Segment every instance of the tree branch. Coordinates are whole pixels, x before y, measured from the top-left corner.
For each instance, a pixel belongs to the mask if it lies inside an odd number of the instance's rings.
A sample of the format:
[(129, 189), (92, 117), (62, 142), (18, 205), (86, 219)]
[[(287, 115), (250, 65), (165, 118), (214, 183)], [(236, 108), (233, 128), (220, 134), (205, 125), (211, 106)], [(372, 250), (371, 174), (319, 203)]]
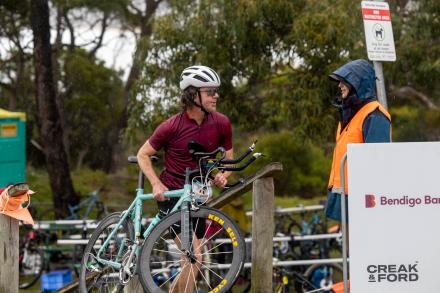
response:
[(72, 25), (68, 16), (68, 12), (66, 11), (65, 10), (63, 15), (70, 33), (70, 44), (69, 48), (72, 52), (75, 47), (75, 38), (74, 29)]
[(102, 46), (103, 39), (107, 26), (108, 13), (104, 12), (102, 22), (102, 27), (101, 32), (95, 47), (90, 51), (89, 55), (91, 56), (95, 55), (97, 50)]
[(433, 103), (430, 98), (421, 92), (417, 90), (410, 86), (405, 86), (398, 88), (397, 88), (393, 85), (390, 86), (391, 91), (391, 95), (393, 95), (400, 98), (409, 99), (415, 98), (417, 99), (429, 109), (433, 110), (434, 109), (438, 109), (438, 106)]

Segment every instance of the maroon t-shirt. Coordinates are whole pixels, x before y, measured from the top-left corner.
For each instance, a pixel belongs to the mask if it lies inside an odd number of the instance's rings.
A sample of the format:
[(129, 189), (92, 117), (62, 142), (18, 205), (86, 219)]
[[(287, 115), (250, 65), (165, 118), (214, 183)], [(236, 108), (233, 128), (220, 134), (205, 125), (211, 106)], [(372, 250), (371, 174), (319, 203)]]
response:
[(228, 150), (232, 149), (232, 128), (229, 119), (223, 114), (216, 112), (206, 115), (201, 125), (198, 125), (194, 119), (189, 118), (186, 112), (182, 112), (173, 116), (162, 123), (158, 126), (149, 140), (150, 145), (157, 151), (163, 148), (165, 152), (165, 170), (160, 174), (160, 179), (170, 190), (183, 188), (184, 178), (179, 178), (174, 174), (179, 174), (184, 175), (185, 168), (189, 167), (193, 170), (197, 165), (189, 153), (188, 148), (188, 142), (192, 140), (200, 144), (205, 148), (208, 153), (221, 146)]

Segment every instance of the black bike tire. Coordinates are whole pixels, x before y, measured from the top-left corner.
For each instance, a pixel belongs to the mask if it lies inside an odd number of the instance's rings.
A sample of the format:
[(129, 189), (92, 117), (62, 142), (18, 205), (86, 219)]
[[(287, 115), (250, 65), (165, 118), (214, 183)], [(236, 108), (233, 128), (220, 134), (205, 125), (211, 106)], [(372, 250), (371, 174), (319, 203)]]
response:
[(44, 266), (45, 262), (44, 255), (44, 250), (40, 248), (35, 249), (35, 250), (41, 258), (40, 269), (38, 274), (36, 274), (32, 280), (23, 284), (20, 284), (19, 282), (19, 289), (26, 289), (32, 287), (40, 278), (43, 271)]
[[(79, 290), (83, 293), (87, 292), (87, 282), (88, 276), (85, 268), (88, 257), (88, 255), (91, 251), (94, 245), (98, 238), (105, 229), (109, 226), (118, 223), (121, 217), (121, 213), (117, 212), (109, 215), (103, 219), (101, 221), (97, 227), (92, 234), (84, 250), (84, 253), (81, 261), (81, 265), (80, 270), (78, 284), (79, 282)], [(129, 219), (124, 222), (124, 228), (128, 235), (130, 239), (134, 239), (134, 232), (133, 223)], [(123, 287), (120, 288), (123, 289)]]
[[(304, 278), (310, 281), (310, 278), (313, 272), (321, 267), (325, 266), (333, 268), (333, 270), (335, 270), (342, 275), (341, 276), (342, 278), (343, 269), (341, 268), (343, 267), (338, 264), (334, 263), (329, 263), (331, 264), (314, 264), (308, 267), (304, 273)], [(307, 292), (310, 290), (306, 290), (302, 292)], [(331, 290), (327, 292), (332, 292)], [(318, 288), (313, 288), (316, 289), (320, 289)], [(336, 282), (332, 283), (335, 284)], [(342, 280), (337, 280), (340, 281)]]
[[(222, 293), (227, 292), (233, 286), (243, 267), (245, 256), (245, 242), (237, 225), (226, 215), (218, 210), (206, 207), (201, 207), (199, 210), (190, 212), (191, 218), (203, 218), (207, 219), (209, 214), (218, 217), (224, 221), (223, 227), (231, 228), (231, 230), (236, 236), (236, 240), (238, 244), (233, 250), (233, 258), (231, 266), (225, 275), (226, 283), (223, 287), (217, 286), (218, 291), (212, 290), (212, 292)], [(181, 218), (181, 214), (179, 210), (166, 217), (154, 227), (146, 239), (142, 248), (138, 262), (138, 271), (139, 279), (145, 291), (157, 293), (164, 293), (164, 291), (157, 286), (150, 274), (150, 257), (156, 241), (162, 234), (166, 230), (175, 223), (180, 222)]]

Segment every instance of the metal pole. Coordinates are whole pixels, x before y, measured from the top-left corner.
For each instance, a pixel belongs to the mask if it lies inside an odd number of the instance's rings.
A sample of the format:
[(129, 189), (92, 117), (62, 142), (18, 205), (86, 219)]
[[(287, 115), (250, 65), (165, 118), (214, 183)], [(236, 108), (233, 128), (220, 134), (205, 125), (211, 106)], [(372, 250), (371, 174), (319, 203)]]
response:
[(379, 103), (386, 109), (388, 109), (387, 102), (387, 100), (385, 88), (385, 82), (383, 72), (383, 67), (381, 62), (377, 61), (373, 61), (374, 68), (376, 77), (376, 83), (377, 95)]
[[(376, 76), (376, 85), (378, 100), (381, 105), (386, 109), (388, 109), (386, 93), (385, 88), (385, 82), (383, 72), (383, 67), (381, 62), (377, 61), (373, 61), (374, 68)], [(381, 2), (386, 2), (383, 0), (374, 0), (372, 1)]]
[(347, 253), (347, 241), (346, 237), (347, 233), (346, 227), (347, 221), (345, 198), (347, 196), (345, 193), (345, 163), (347, 159), (347, 154), (345, 154), (341, 160), (340, 167), (341, 189), (342, 189), (341, 194), (341, 210), (342, 232), (342, 242), (343, 270), (343, 275), (344, 293), (348, 293), (348, 289), (347, 284), (348, 276)]

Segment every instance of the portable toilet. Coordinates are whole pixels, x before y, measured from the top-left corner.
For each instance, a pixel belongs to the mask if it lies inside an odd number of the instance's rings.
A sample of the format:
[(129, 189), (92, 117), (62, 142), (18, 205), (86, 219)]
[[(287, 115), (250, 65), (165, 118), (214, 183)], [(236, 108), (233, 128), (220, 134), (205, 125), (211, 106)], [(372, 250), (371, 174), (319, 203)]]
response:
[(11, 112), (0, 108), (0, 187), (3, 187), (11, 183), (24, 182), (26, 177), (25, 174), (26, 161), (25, 144), (25, 129), (26, 115), (22, 112)]

